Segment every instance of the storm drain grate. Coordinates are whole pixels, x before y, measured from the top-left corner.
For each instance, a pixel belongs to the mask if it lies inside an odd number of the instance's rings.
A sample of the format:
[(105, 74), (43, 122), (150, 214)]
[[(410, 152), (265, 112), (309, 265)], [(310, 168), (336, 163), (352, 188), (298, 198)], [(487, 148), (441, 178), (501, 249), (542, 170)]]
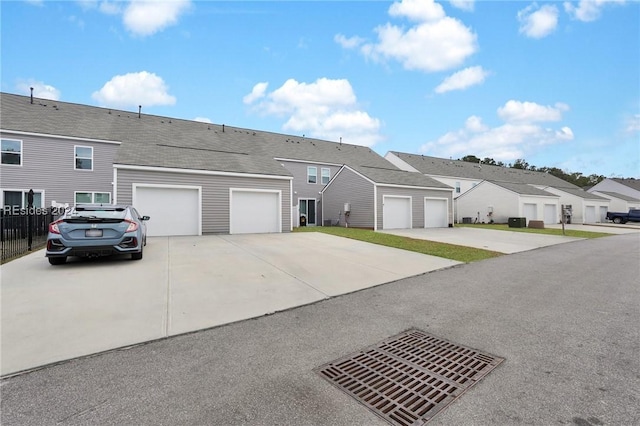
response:
[(501, 363), (503, 359), (432, 336), (421, 331), (413, 329), (392, 337), (358, 352), (314, 369), (318, 374), (351, 396), (391, 424), (401, 426), (414, 426), (423, 425)]

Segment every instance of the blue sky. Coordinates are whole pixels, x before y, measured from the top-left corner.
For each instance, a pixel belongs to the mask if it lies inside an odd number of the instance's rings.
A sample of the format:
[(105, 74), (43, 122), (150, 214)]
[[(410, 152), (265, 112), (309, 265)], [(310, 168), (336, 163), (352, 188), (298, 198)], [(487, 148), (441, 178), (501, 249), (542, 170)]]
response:
[(593, 0), (556, 2), (508, 1), (290, 1), (34, 1), (3, 1), (1, 5), (1, 91), (27, 95), (32, 86), (36, 97), (137, 111), (140, 104), (144, 113), (202, 121), (370, 146), (383, 156), (388, 150), (451, 158), (473, 155), (510, 163), (521, 157), (532, 165), (611, 177), (640, 177), (640, 2)]

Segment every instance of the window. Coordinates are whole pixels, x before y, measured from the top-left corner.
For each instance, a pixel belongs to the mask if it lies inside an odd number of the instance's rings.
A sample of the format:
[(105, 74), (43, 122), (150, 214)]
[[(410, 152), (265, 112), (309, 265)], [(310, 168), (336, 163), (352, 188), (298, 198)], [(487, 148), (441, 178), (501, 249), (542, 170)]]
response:
[(111, 204), (111, 194), (107, 192), (106, 193), (102, 192), (75, 192), (75, 203), (78, 204), (84, 203), (99, 204)]
[(1, 164), (10, 165), (15, 165), (22, 166), (22, 140), (1, 139)]
[(75, 170), (93, 170), (93, 147), (79, 146), (75, 146)]
[(324, 186), (325, 185), (329, 182), (330, 178), (330, 169), (328, 168), (322, 168), (321, 171), (321, 182)]
[(317, 167), (309, 166), (307, 169), (308, 179), (308, 183), (312, 183), (313, 184), (317, 183)]
[(455, 182), (455, 191), (456, 193), (460, 193), (461, 192), (460, 183), (461, 182)]
[[(9, 190), (2, 192), (3, 198), (3, 206), (14, 206), (20, 208), (28, 208), (28, 190)], [(33, 207), (42, 208), (43, 206), (44, 198), (42, 192), (38, 192), (34, 191)]]

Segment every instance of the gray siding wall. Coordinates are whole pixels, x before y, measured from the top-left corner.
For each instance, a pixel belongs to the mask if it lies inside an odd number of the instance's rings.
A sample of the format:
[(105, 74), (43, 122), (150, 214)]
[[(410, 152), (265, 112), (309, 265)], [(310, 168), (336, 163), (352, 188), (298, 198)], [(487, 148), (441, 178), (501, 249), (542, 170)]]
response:
[[(52, 200), (61, 203), (75, 204), (74, 191), (99, 192), (109, 192), (113, 195), (112, 181), (113, 177), (112, 165), (119, 145), (116, 144), (46, 137), (46, 136), (17, 135), (9, 133), (1, 133), (2, 139), (22, 140), (22, 149), (23, 153), (22, 166), (0, 165), (0, 182), (2, 189), (30, 190), (44, 190), (44, 207), (50, 206)], [(75, 170), (74, 147), (77, 145), (93, 147), (93, 171)]]
[(281, 179), (195, 174), (154, 171), (128, 170), (118, 169), (117, 176), (117, 202), (127, 204), (132, 202), (133, 183), (202, 186), (202, 233), (219, 233), (228, 234), (230, 230), (229, 203), (229, 188), (249, 188), (275, 190), (282, 190), (282, 232), (288, 232), (291, 227), (291, 208), (290, 181)]
[[(322, 175), (321, 168), (330, 168), (330, 179), (337, 173), (340, 167), (336, 166), (331, 166), (319, 163), (306, 163), (286, 161), (279, 161), (294, 177), (293, 184), (293, 189), (294, 193), (291, 201), (293, 206), (298, 205), (298, 198), (313, 199), (317, 199), (317, 204), (316, 223), (321, 226), (322, 222), (322, 216), (321, 195), (318, 193), (323, 190), (326, 185), (321, 183)], [(317, 183), (313, 184), (309, 184), (307, 180), (307, 166), (317, 167)]]
[(412, 196), (412, 228), (424, 228), (425, 223), (424, 218), (425, 197), (432, 198), (442, 198), (448, 200), (448, 223), (453, 224), (453, 210), (452, 191), (448, 190), (447, 191), (412, 188), (405, 188), (382, 186), (377, 186), (377, 206), (378, 210), (377, 229), (383, 229), (383, 196), (387, 195), (408, 196)]
[(345, 226), (344, 207), (345, 203), (351, 203), (351, 212), (348, 223), (350, 227), (367, 228), (373, 229), (374, 225), (374, 185), (370, 182), (348, 169), (344, 169), (336, 178), (326, 190), (323, 197), (324, 207), (324, 216), (326, 220), (331, 220), (334, 224), (338, 219), (340, 222), (340, 226)]

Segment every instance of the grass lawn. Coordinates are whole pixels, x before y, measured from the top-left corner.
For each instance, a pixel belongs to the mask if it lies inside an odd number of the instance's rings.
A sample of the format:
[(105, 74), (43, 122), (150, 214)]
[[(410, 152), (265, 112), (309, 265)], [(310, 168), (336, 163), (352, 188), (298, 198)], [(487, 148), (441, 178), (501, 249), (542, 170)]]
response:
[[(512, 232), (517, 232), (532, 233), (554, 235), (563, 236), (562, 229), (548, 228), (541, 229), (531, 228), (509, 228), (507, 224), (457, 224), (454, 226), (459, 227), (482, 228), (496, 230), (500, 230)], [(613, 234), (587, 231), (573, 230), (565, 229), (564, 236), (580, 238), (597, 238), (611, 235)]]
[(502, 255), (502, 253), (486, 250), (418, 239), (409, 238), (376, 232), (369, 230), (353, 228), (333, 227), (302, 227), (298, 228), (294, 228), (294, 232), (320, 232), (332, 235), (349, 238), (362, 241), (416, 252), (440, 257), (466, 263), (497, 257)]

